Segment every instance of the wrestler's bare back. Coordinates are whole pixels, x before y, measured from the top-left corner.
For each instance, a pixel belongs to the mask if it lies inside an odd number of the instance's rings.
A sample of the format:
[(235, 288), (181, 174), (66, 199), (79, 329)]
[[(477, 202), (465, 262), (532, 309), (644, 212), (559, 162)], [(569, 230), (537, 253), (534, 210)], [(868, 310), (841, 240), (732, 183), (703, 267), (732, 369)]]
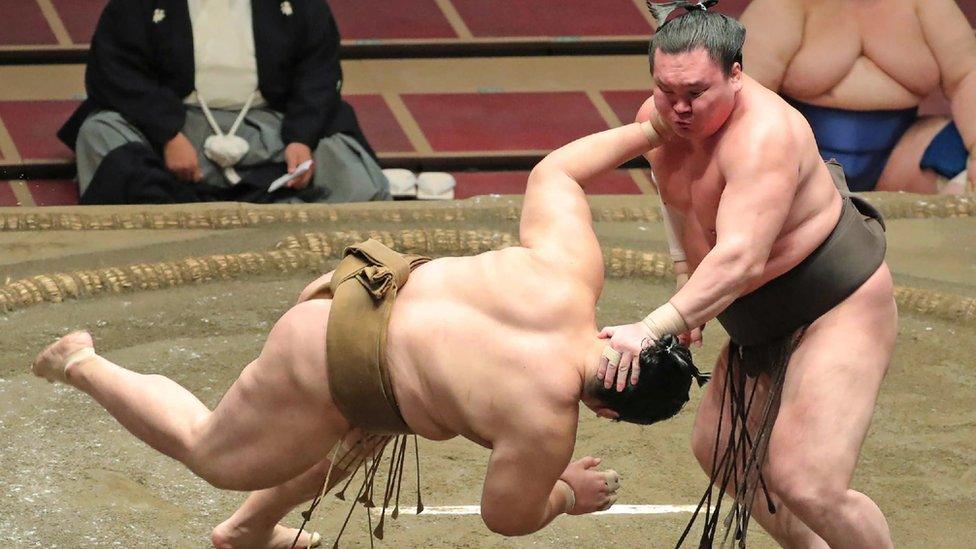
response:
[[(808, 123), (776, 94), (743, 74), (743, 87), (738, 96), (738, 102), (725, 126), (702, 144), (693, 146), (689, 141), (676, 139), (648, 154), (662, 199), (671, 209), (681, 212), (678, 221), (682, 229), (682, 244), (687, 255), (688, 265), (692, 272), (716, 244), (716, 219), (725, 188), (728, 168), (756, 164), (756, 174), (763, 174), (762, 163), (771, 162), (769, 151), (757, 146), (758, 134), (789, 136), (782, 141), (793, 141), (788, 148), (790, 154), (799, 156), (795, 171), (796, 193), (782, 229), (772, 246), (763, 274), (742, 292), (747, 293), (791, 269), (811, 253), (829, 234), (839, 218), (842, 203), (829, 172), (820, 156)], [(638, 117), (650, 117), (647, 103)], [(783, 205), (765, 205), (774, 209)], [(758, 176), (754, 184), (761, 185)]]
[[(766, 86), (808, 103), (828, 107), (857, 110), (872, 110), (915, 107), (940, 85), (940, 66), (930, 42), (933, 28), (925, 29), (919, 14), (934, 7), (926, 0), (754, 0), (740, 18), (750, 32), (744, 51), (746, 70)], [(941, 12), (953, 10), (952, 6), (938, 6), (940, 15), (932, 17), (948, 22)]]
[(489, 448), (500, 432), (510, 431), (513, 422), (550, 424), (551, 428), (574, 438), (582, 380), (573, 365), (584, 353), (580, 344), (590, 343), (596, 329), (593, 293), (576, 280), (545, 265), (530, 249), (519, 247), (473, 256), (437, 259), (415, 271), (395, 303), (389, 329), (388, 352), (397, 400), (408, 424), (424, 437), (439, 440), (461, 435)]
[[(592, 351), (596, 332), (595, 305), (603, 284), (602, 254), (591, 227), (590, 214), (583, 192), (575, 182), (563, 182), (554, 189), (538, 190), (546, 184), (530, 185), (522, 215), (536, 218), (546, 228), (534, 230), (523, 221), (522, 239), (541, 245), (542, 250), (519, 246), (468, 257), (438, 258), (414, 270), (395, 301), (388, 330), (387, 355), (396, 399), (406, 422), (416, 433), (428, 439), (443, 440), (460, 435), (491, 449), (498, 440), (536, 430), (535, 437), (550, 436), (550, 442), (571, 452), (574, 443), (581, 389), (580, 361)], [(304, 378), (327, 384), (325, 376), (314, 374), (327, 368), (327, 357), (321, 357)], [(308, 322), (327, 323), (317, 311), (310, 311)], [(331, 276), (327, 275), (309, 285), (313, 289)], [(561, 218), (556, 223), (549, 220), (554, 214)], [(564, 234), (568, 242), (557, 242)]]

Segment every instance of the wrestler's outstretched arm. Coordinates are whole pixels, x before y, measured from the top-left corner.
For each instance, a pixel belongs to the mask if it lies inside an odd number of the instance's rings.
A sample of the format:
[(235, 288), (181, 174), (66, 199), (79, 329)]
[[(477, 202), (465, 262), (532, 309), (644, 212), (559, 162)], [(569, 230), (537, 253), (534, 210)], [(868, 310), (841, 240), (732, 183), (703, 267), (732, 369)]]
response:
[(954, 0), (924, 0), (917, 8), (925, 39), (935, 56), (941, 72), (941, 85), (944, 92), (951, 102), (952, 115), (969, 153), (968, 178), (971, 183), (976, 182), (976, 157), (973, 152), (976, 145), (976, 36), (966, 17)]
[(804, 12), (799, 2), (795, 0), (753, 0), (740, 17), (740, 21), (746, 29), (748, 37), (743, 47), (743, 69), (747, 74), (767, 88), (779, 92), (787, 68), (802, 44), (804, 25)]
[(635, 123), (583, 137), (552, 152), (535, 167), (528, 178), (520, 226), (520, 238), (522, 245), (537, 252), (554, 266), (571, 270), (574, 275), (584, 278), (598, 295), (603, 283), (603, 260), (599, 245), (592, 227), (592, 216), (582, 188), (592, 180), (651, 149), (651, 139), (661, 140), (660, 134), (669, 132), (662, 123), (657, 130), (649, 124), (644, 126)]
[(528, 535), (545, 527), (560, 514), (585, 514), (608, 508), (615, 502), (620, 477), (613, 471), (598, 471), (599, 459), (589, 457), (570, 463), (575, 440), (576, 415), (574, 410), (566, 414), (552, 413), (550, 418), (536, 418), (532, 425), (511, 425), (502, 438), (492, 441), (492, 450), (482, 494), (481, 513), (486, 526), (493, 532), (508, 536)]
[(799, 161), (795, 153), (799, 147), (775, 122), (740, 131), (745, 135), (727, 137), (746, 145), (726, 148), (718, 153), (718, 162), (726, 181), (716, 215), (716, 244), (703, 259), (685, 285), (670, 301), (689, 326), (698, 326), (715, 317), (736, 299), (763, 273), (772, 248), (785, 223), (798, 186)]
[(657, 339), (666, 334), (680, 334), (695, 326), (701, 326), (716, 316), (737, 298), (763, 273), (773, 245), (785, 222), (798, 185), (798, 161), (794, 152), (799, 146), (783, 133), (775, 120), (764, 124), (747, 125), (736, 133), (725, 135), (725, 142), (743, 144), (718, 149), (718, 163), (726, 182), (719, 204), (716, 219), (716, 244), (703, 259), (685, 285), (666, 303), (639, 322), (604, 330), (603, 337), (610, 337), (610, 346), (621, 354), (620, 366), (612, 364), (604, 357), (597, 375), (608, 388), (616, 381), (617, 390), (625, 389), (628, 373), (632, 382), (639, 376), (638, 357), (644, 341)]
[[(661, 200), (661, 213), (676, 281), (676, 291), (680, 290), (689, 278), (691, 270), (688, 264), (682, 241), (683, 235), (683, 227), (679, 221), (679, 214), (665, 202), (657, 186), (657, 181), (652, 168), (652, 182)], [(701, 348), (703, 326), (699, 327), (692, 327), (689, 331), (679, 335), (679, 339), (683, 345), (696, 345)], [(636, 116), (635, 122), (642, 123), (657, 115), (653, 95), (640, 107)], [(650, 151), (644, 156), (653, 167)], [(638, 371), (634, 370), (633, 384), (636, 384)]]

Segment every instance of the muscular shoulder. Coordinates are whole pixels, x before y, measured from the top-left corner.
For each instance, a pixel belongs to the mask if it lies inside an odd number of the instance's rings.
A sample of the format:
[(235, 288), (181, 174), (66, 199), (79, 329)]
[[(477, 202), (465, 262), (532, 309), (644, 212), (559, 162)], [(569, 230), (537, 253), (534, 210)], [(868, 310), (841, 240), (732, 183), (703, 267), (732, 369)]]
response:
[(753, 95), (746, 100), (749, 106), (734, 116), (716, 148), (716, 156), (721, 170), (725, 173), (737, 171), (743, 165), (761, 166), (767, 163), (773, 163), (785, 157), (796, 157), (796, 151), (803, 141), (802, 134), (804, 129), (797, 119), (798, 114), (788, 104), (775, 94), (763, 88), (751, 88), (742, 91)]

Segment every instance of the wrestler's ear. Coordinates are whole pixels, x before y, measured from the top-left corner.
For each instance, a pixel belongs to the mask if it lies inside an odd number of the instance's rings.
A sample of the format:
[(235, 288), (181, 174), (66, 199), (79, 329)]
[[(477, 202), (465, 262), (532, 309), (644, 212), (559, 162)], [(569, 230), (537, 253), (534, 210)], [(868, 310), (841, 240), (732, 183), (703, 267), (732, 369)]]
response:
[(742, 87), (742, 80), (743, 72), (741, 63), (737, 61), (733, 65), (730, 72), (729, 80), (734, 92), (740, 91)]

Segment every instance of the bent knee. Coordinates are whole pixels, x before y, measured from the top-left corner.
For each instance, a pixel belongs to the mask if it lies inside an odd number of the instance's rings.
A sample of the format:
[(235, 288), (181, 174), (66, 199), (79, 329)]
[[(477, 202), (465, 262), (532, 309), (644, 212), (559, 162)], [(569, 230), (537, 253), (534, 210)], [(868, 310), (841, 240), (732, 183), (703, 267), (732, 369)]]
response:
[(845, 484), (828, 479), (819, 478), (809, 470), (798, 467), (787, 470), (779, 468), (770, 467), (769, 474), (770, 489), (781, 499), (792, 512), (802, 519), (814, 520), (837, 512), (848, 498), (849, 489)]
[(707, 428), (696, 421), (691, 437), (691, 446), (692, 452), (698, 462), (706, 472), (711, 470), (714, 459), (716, 443), (715, 436), (715, 430)]
[(205, 461), (192, 465), (187, 464), (192, 472), (212, 486), (220, 490), (237, 491), (252, 491), (261, 489), (267, 487), (255, 485), (253, 481), (253, 474), (249, 474), (245, 475), (234, 472), (232, 468), (224, 466), (217, 460)]
[(204, 442), (190, 448), (185, 458), (180, 461), (193, 473), (214, 487), (222, 490), (237, 491), (252, 491), (267, 487), (256, 485), (254, 471), (229, 463), (226, 454), (216, 452)]

